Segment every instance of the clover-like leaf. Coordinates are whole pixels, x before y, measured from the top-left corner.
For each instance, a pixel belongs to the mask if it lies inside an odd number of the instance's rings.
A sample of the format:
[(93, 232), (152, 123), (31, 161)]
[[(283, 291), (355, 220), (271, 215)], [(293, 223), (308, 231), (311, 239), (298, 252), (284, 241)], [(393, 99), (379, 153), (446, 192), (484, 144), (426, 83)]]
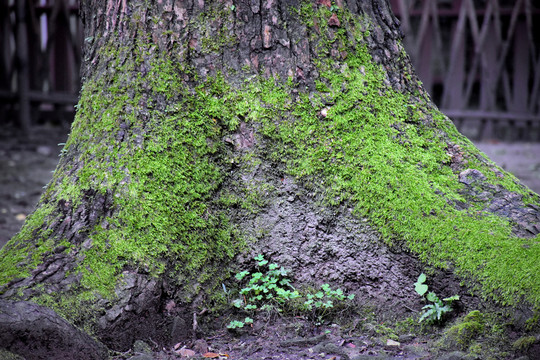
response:
[(439, 303), (440, 303), (440, 299), (438, 298), (434, 292), (429, 292), (426, 297), (427, 300), (432, 302)]
[(419, 295), (423, 296), (428, 290), (428, 286), (425, 284), (424, 283), (426, 280), (426, 275), (423, 273), (418, 277), (417, 282), (413, 285), (415, 285), (415, 290)]

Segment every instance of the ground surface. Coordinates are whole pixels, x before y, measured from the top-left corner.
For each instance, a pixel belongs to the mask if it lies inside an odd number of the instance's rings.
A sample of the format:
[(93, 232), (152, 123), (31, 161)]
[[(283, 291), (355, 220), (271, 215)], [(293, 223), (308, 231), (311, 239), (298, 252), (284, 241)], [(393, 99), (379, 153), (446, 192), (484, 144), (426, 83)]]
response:
[[(139, 342), (127, 353), (119, 355), (116, 359), (142, 360), (151, 359), (178, 359), (193, 350), (195, 359), (201, 359), (214, 354), (221, 354), (221, 359), (268, 360), (272, 359), (283, 360), (323, 360), (404, 359), (410, 360), (431, 358), (432, 355), (444, 360), (451, 352), (440, 352), (432, 349), (430, 340), (433, 336), (406, 334), (400, 336), (390, 335), (384, 325), (368, 323), (367, 328), (361, 318), (347, 326), (339, 326), (335, 324), (329, 324), (318, 326), (299, 318), (290, 318), (256, 322), (253, 327), (236, 333), (221, 331), (206, 339), (178, 343), (174, 346), (165, 348), (159, 351), (155, 348), (150, 351), (153, 346)], [(454, 353), (456, 360), (464, 359), (465, 353)]]
[[(481, 355), (461, 352), (451, 346), (441, 352), (437, 342), (441, 341), (440, 329), (419, 332), (417, 327), (400, 331), (390, 329), (374, 318), (366, 319), (360, 316), (340, 326), (328, 323), (316, 326), (299, 318), (275, 318), (271, 321), (256, 321), (253, 327), (235, 334), (226, 330), (205, 334), (197, 334), (198, 341), (184, 342), (165, 348), (160, 347), (156, 344), (139, 342), (129, 352), (116, 354), (117, 359), (147, 360), (152, 359), (178, 359), (194, 350), (195, 358), (203, 358), (202, 353), (220, 358), (239, 359), (326, 359), (357, 359), (483, 359)], [(44, 187), (50, 179), (57, 163), (61, 145), (67, 139), (67, 129), (39, 127), (26, 139), (20, 136), (11, 128), (0, 128), (0, 248), (20, 229), (25, 218), (33, 209)], [(536, 192), (540, 192), (540, 143), (533, 144), (484, 142), (476, 145), (503, 168), (513, 173)], [(515, 359), (516, 355), (507, 353), (508, 357), (495, 357), (499, 359)], [(534, 358), (526, 357), (521, 360)]]
[(12, 128), (0, 127), (0, 247), (4, 245), (20, 228), (25, 218), (33, 209), (39, 199), (44, 187), (50, 180), (59, 158), (58, 155), (62, 147), (57, 144), (65, 142), (67, 138), (67, 130), (53, 127), (38, 127), (26, 139), (20, 136), (18, 131)]

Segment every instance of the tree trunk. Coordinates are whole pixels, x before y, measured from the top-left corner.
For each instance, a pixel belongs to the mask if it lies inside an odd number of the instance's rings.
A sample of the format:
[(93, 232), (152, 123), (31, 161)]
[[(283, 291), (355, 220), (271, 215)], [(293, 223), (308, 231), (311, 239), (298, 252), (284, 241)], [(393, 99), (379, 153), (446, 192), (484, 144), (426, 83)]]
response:
[(355, 1), (337, 0), (194, 1), (90, 0), (80, 3), (85, 28), (83, 82), (76, 118), (53, 179), (19, 234), (4, 247), (0, 264), (1, 301), (44, 305), (111, 348), (124, 351), (137, 338), (151, 338), (166, 344), (194, 334), (193, 317), (206, 308), (213, 317), (226, 301), (222, 286), (232, 287), (231, 274), (252, 264), (253, 256), (259, 253), (290, 270), (297, 287), (329, 282), (357, 295), (358, 300), (401, 315), (421, 305), (411, 286), (423, 270), (431, 269), (433, 286), (443, 296), (461, 294), (464, 309), (478, 305), (479, 299), (468, 293), (469, 288), (495, 303), (528, 309), (540, 305), (540, 216), (539, 197), (481, 154), (432, 103), (419, 81), (402, 46), (399, 28), (386, 0)]

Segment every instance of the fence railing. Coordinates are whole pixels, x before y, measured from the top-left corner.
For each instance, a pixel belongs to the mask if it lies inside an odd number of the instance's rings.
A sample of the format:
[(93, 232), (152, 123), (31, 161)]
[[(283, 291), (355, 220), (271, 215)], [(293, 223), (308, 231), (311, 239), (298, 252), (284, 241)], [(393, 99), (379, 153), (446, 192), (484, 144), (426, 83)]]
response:
[[(390, 0), (394, 11), (401, 21), (407, 50), (423, 83), (441, 109), (454, 120), (460, 130), (472, 137), (493, 138), (512, 140), (540, 140), (540, 35), (540, 7), (535, 0)], [(58, 117), (72, 116), (79, 89), (79, 73), (82, 39), (82, 28), (78, 16), (78, 0), (2, 0), (0, 4), (0, 123), (8, 117), (15, 118), (26, 132), (42, 113)]]
[(58, 117), (67, 112), (68, 116), (73, 115), (73, 106), (76, 102), (79, 89), (79, 75), (82, 39), (82, 29), (78, 15), (78, 0), (1, 0), (0, 5), (0, 121), (7, 121), (8, 117), (16, 118), (23, 130), (27, 132), (40, 114), (45, 112), (52, 113)]
[(459, 128), (478, 138), (501, 138), (507, 140), (540, 140), (540, 16), (539, 2), (532, 0), (391, 0), (394, 12), (400, 18), (402, 30), (405, 34), (405, 46), (424, 85), (441, 109), (452, 118)]

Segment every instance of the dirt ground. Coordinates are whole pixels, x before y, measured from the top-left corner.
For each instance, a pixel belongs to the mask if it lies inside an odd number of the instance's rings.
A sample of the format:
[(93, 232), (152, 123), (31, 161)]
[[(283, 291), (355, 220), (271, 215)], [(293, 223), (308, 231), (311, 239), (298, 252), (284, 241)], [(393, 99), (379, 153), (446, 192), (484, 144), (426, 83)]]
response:
[(27, 139), (21, 137), (18, 131), (10, 127), (0, 127), (0, 247), (4, 245), (20, 228), (26, 217), (33, 209), (39, 199), (44, 187), (50, 180), (59, 158), (58, 156), (61, 148), (58, 144), (66, 141), (68, 130), (55, 127), (40, 127), (34, 129)]
[(540, 194), (540, 143), (508, 143), (492, 141), (490, 142), (478, 142), (474, 144), (491, 159), (504, 169), (512, 173), (526, 185), (535, 192)]

